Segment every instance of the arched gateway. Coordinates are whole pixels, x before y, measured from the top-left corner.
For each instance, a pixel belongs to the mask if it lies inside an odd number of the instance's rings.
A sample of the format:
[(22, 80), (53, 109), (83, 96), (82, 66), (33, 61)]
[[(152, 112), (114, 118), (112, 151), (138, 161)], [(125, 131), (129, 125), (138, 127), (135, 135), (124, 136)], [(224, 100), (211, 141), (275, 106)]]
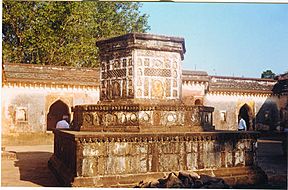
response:
[(63, 115), (67, 115), (69, 118), (70, 121), (70, 115), (69, 108), (63, 101), (59, 100), (58, 100), (52, 104), (49, 109), (49, 112), (47, 116), (47, 130), (51, 130), (55, 128), (57, 122), (63, 119)]

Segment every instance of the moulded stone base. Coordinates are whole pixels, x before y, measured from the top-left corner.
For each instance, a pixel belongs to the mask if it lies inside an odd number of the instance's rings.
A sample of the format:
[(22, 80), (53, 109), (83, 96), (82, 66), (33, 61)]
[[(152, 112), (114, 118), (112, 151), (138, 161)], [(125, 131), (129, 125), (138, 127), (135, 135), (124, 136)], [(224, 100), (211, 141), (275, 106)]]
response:
[[(56, 176), (59, 181), (63, 186), (82, 187), (119, 187), (123, 188), (128, 187), (135, 187), (140, 181), (144, 181), (148, 179), (158, 179), (168, 175), (171, 172), (152, 172), (141, 174), (128, 174), (118, 175), (100, 176), (102, 175), (91, 177), (73, 177), (61, 163), (57, 158), (53, 157), (49, 161), (49, 167), (53, 172)], [(204, 174), (221, 178), (230, 186), (233, 187), (249, 185), (262, 184), (267, 184), (267, 176), (260, 167), (233, 167), (231, 168), (219, 168), (212, 170), (211, 169), (205, 170), (194, 170), (193, 172), (200, 174)], [(192, 172), (188, 170), (187, 172)]]
[(171, 172), (184, 171), (194, 171), (203, 174), (223, 178), (227, 184), (234, 186), (262, 184), (267, 181), (267, 177), (263, 171), (258, 167), (254, 163), (255, 150), (254, 146), (258, 133), (254, 132), (212, 132), (188, 133), (105, 133), (77, 131), (54, 130), (54, 154), (47, 163), (60, 182), (64, 186), (89, 187), (132, 187), (136, 185), (141, 181), (150, 178), (159, 179)]

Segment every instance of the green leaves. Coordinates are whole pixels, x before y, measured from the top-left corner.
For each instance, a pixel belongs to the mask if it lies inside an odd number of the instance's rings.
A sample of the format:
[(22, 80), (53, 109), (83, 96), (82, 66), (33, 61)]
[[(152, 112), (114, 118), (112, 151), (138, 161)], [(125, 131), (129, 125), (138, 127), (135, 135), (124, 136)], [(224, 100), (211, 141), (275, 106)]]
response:
[(120, 3), (116, 2), (60, 2), (56, 1), (44, 2), (34, 2), (12, 1), (4, 0), (3, 5), (3, 29), (2, 33), (3, 43), (3, 57), (4, 61), (21, 63), (64, 65), (79, 67), (93, 67), (98, 66), (96, 41), (100, 39), (123, 34), (130, 32), (145, 32), (150, 29), (147, 22), (148, 16), (140, 13), (139, 9), (141, 4), (133, 2), (124, 2)]
[(261, 78), (270, 79), (274, 79), (275, 77), (275, 73), (274, 73), (270, 70), (265, 70), (267, 71), (263, 71), (261, 75)]

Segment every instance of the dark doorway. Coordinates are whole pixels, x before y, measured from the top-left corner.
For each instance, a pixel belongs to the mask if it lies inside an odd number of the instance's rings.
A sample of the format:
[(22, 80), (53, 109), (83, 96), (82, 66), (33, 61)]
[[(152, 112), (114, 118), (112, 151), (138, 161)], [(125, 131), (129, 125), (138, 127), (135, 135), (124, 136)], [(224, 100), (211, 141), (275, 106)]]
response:
[(58, 121), (62, 120), (63, 116), (63, 115), (67, 115), (69, 118), (70, 121), (70, 117), (69, 108), (65, 103), (60, 100), (59, 100), (55, 102), (50, 106), (48, 115), (47, 116), (47, 130), (51, 130), (55, 128)]
[(247, 132), (248, 130), (252, 130), (251, 128), (250, 121), (251, 117), (250, 119), (250, 109), (248, 105), (246, 104), (245, 104), (240, 108), (238, 118), (239, 120), (241, 116), (245, 121), (247, 126)]

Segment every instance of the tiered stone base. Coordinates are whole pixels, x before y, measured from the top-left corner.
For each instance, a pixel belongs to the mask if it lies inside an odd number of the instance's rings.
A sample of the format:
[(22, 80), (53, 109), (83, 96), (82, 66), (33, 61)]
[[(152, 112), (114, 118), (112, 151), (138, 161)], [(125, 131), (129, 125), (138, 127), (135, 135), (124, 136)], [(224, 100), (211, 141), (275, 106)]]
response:
[(104, 132), (158, 132), (196, 132), (214, 130), (212, 123), (212, 113), (214, 109), (213, 107), (199, 106), (189, 106), (184, 104), (179, 101), (166, 102), (161, 104), (145, 102), (139, 103), (124, 101), (122, 102), (117, 102), (101, 103), (94, 105), (78, 105), (73, 108), (74, 115), (73, 118), (73, 130), (87, 131)]
[(257, 133), (253, 132), (223, 132), (181, 133), (162, 133), (158, 134), (144, 133), (108, 133), (65, 131), (55, 130), (54, 154), (49, 161), (49, 166), (54, 173), (64, 186), (91, 187), (132, 187), (138, 184), (139, 182), (148, 178), (160, 178), (171, 172), (184, 171), (195, 171), (199, 173), (219, 177), (224, 179), (226, 183), (232, 186), (265, 183), (267, 178), (264, 172), (259, 168), (255, 166), (254, 159), (255, 154), (254, 144), (256, 140)]

